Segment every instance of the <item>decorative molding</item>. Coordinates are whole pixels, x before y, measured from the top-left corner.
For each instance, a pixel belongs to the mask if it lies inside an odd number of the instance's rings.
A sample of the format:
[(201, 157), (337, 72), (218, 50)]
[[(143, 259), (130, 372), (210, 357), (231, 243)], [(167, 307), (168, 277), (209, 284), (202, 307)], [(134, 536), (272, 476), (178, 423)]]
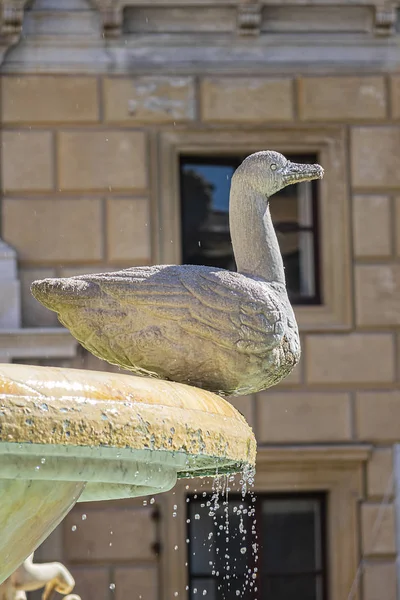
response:
[(237, 28), (239, 35), (246, 36), (257, 36), (260, 34), (261, 20), (261, 6), (258, 0), (253, 0), (249, 1), (244, 1), (239, 4), (237, 8)]
[(1, 55), (12, 46), (18, 43), (21, 35), (25, 8), (27, 4), (28, 0), (3, 0), (0, 4), (0, 47), (1, 51), (0, 58), (0, 65), (1, 63)]
[(396, 31), (397, 13), (396, 7), (394, 5), (386, 6), (381, 6), (377, 5), (379, 6), (375, 6), (375, 16), (374, 31), (375, 35), (384, 37), (388, 37), (394, 35)]

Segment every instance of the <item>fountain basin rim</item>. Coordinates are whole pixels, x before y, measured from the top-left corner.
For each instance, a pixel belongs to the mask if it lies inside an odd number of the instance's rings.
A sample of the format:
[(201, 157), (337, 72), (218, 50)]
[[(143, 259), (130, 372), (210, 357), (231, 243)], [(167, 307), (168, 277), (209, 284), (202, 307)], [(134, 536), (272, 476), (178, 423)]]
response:
[(57, 446), (130, 449), (181, 453), (198, 459), (201, 455), (205, 468), (195, 469), (199, 474), (212, 475), (221, 470), (217, 467), (231, 465), (237, 473), (237, 465), (254, 466), (256, 451), (254, 434), (242, 415), (227, 401), (211, 393), (184, 385), (126, 375), (60, 368), (0, 364), (0, 442), (23, 443)]

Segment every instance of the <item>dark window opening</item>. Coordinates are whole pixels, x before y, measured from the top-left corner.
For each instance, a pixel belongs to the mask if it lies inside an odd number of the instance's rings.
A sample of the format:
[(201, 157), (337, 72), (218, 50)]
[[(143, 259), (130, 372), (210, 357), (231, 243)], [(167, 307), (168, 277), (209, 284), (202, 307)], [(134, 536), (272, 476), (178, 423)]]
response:
[[(238, 597), (248, 600), (327, 600), (327, 584), (326, 495), (322, 493), (308, 494), (271, 494), (258, 496), (255, 502), (231, 494), (227, 505), (221, 499), (214, 518), (210, 513), (211, 496), (203, 497), (191, 496), (187, 506), (188, 528), (189, 580), (190, 600), (206, 596), (208, 600), (229, 600)], [(251, 534), (253, 518), (256, 524), (258, 552), (256, 561), (254, 550), (255, 536)], [(254, 510), (254, 516), (248, 516)]]
[[(182, 264), (200, 264), (208, 266), (236, 270), (229, 230), (229, 195), (231, 178), (235, 170), (243, 160), (244, 156), (226, 157), (182, 156), (180, 160), (181, 201), (182, 253)], [(318, 189), (317, 182), (313, 181), (288, 186), (270, 198), (270, 209), (284, 261), (288, 293), (291, 301), (295, 304), (321, 304), (321, 278), (319, 260), (319, 238)], [(288, 159), (294, 162), (317, 163), (317, 155), (288, 155)]]

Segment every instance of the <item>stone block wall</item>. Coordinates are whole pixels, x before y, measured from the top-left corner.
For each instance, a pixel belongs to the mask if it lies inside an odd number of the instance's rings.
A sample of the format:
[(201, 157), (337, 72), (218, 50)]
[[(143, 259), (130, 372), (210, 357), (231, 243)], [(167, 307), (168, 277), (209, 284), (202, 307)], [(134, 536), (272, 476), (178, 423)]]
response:
[[(322, 327), (313, 331), (302, 331), (303, 360), (287, 381), (267, 392), (233, 401), (254, 428), (260, 445), (373, 444), (373, 450), (363, 475), (363, 496), (359, 512), (360, 534), (360, 559), (364, 560), (363, 600), (393, 600), (396, 596), (396, 554), (392, 472), (392, 445), (400, 440), (400, 353), (399, 348), (400, 296), (400, 75), (348, 74), (344, 75), (256, 76), (186, 76), (31, 75), (3, 75), (1, 81), (1, 166), (2, 188), (1, 212), (2, 236), (18, 253), (22, 289), (23, 322), (25, 326), (55, 326), (56, 316), (40, 307), (29, 295), (29, 284), (33, 279), (150, 264), (157, 259), (156, 244), (159, 208), (160, 134), (170, 131), (259, 131), (329, 127), (341, 127), (346, 139), (346, 168), (342, 175), (350, 195), (351, 291), (349, 298), (350, 326), (337, 331)], [(164, 541), (152, 514), (155, 508), (134, 502), (77, 506), (54, 535), (66, 554), (56, 557), (70, 560), (82, 599), (123, 600), (133, 588), (143, 600), (162, 600), (155, 543)], [(104, 368), (97, 360), (85, 358), (74, 364)], [(51, 559), (55, 546), (49, 543), (42, 556)]]

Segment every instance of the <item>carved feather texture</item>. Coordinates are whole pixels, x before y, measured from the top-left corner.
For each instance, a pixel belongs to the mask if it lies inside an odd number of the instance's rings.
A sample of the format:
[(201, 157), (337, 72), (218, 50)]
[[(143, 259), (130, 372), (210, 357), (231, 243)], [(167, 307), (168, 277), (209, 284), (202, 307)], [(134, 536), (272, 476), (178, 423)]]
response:
[(270, 283), (220, 269), (198, 266), (157, 266), (153, 267), (135, 267), (114, 273), (96, 274), (59, 280), (59, 295), (52, 291), (53, 306), (47, 305), (59, 313), (60, 320), (87, 349), (99, 357), (137, 373), (191, 383), (224, 394), (250, 393), (275, 383), (284, 377), (298, 361), (300, 353), (296, 323), (283, 284)]

